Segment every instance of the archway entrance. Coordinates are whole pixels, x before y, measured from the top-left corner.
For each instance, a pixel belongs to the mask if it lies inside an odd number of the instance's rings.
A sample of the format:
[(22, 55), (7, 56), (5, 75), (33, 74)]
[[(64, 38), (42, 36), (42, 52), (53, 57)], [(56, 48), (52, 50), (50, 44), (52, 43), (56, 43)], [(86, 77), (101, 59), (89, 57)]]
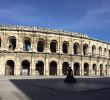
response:
[(44, 63), (42, 61), (38, 61), (38, 63), (36, 63), (36, 75), (44, 75)]
[(79, 63), (75, 63), (74, 66), (74, 74), (75, 76), (79, 76), (80, 74), (80, 64)]
[(63, 53), (68, 53), (68, 46), (69, 46), (68, 42), (65, 41), (62, 46), (62, 49)]
[(74, 47), (74, 54), (78, 54), (79, 52), (79, 44), (77, 43), (75, 43), (73, 49)]
[(15, 67), (14, 61), (10, 60), (8, 60), (6, 64), (5, 73), (5, 75), (14, 75), (14, 65)]
[(25, 39), (24, 42), (23, 51), (30, 51), (31, 49), (31, 43), (30, 39)]
[(9, 50), (14, 51), (16, 47), (16, 38), (14, 37), (9, 37)]
[(108, 74), (108, 68), (106, 64), (105, 66), (105, 72), (107, 76)]
[(84, 65), (84, 76), (89, 76), (89, 65), (90, 64), (86, 63)]
[(88, 45), (86, 44), (84, 45), (83, 46), (83, 54), (86, 55), (88, 54)]
[(51, 61), (53, 62), (50, 62), (49, 73), (49, 75), (57, 75), (57, 63), (55, 61)]
[(62, 71), (63, 75), (67, 75), (67, 71), (69, 66), (68, 62), (64, 62), (62, 65)]
[(50, 46), (50, 50), (52, 53), (56, 53), (57, 49), (57, 42), (53, 40), (52, 42), (51, 40)]
[(100, 76), (103, 76), (103, 66), (104, 65), (100, 64)]
[(22, 70), (21, 75), (30, 75), (30, 62), (28, 60), (24, 60), (23, 62), (22, 60)]
[(93, 69), (92, 67), (93, 71), (93, 75), (97, 75), (97, 68), (96, 64), (93, 64)]
[(44, 40), (39, 39), (41, 40), (38, 41), (37, 48), (38, 53), (39, 52), (43, 52), (44, 51), (44, 47), (45, 45)]

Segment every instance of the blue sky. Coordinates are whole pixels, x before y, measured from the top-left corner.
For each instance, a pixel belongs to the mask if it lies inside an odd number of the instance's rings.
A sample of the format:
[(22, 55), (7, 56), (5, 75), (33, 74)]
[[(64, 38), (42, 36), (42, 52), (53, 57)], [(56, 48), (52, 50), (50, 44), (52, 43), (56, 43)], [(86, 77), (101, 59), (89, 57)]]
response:
[(83, 33), (87, 33), (89, 36), (90, 37), (96, 38), (110, 43), (110, 0), (0, 0), (0, 24), (13, 25), (17, 25), (34, 26), (46, 28), (59, 29), (65, 30), (66, 31), (70, 31)]

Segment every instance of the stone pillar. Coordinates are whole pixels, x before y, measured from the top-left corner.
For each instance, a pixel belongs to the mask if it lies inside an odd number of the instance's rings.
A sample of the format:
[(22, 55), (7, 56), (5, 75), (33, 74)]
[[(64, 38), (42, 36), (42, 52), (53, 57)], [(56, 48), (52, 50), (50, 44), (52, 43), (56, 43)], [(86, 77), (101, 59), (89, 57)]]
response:
[(70, 38), (69, 47), (69, 52), (70, 54), (74, 54), (73, 51), (73, 43), (72, 38)]
[(49, 62), (48, 57), (46, 57), (45, 68), (45, 75), (48, 76), (49, 76)]
[(98, 61), (97, 66), (97, 76), (100, 76), (100, 66)]
[(19, 42), (19, 38), (20, 40), (19, 36), (19, 32), (17, 33), (16, 42), (16, 51), (20, 51)]
[(17, 54), (16, 57), (15, 70), (15, 75), (20, 75), (21, 73), (21, 64), (19, 56), (19, 54)]
[(59, 37), (59, 53), (62, 53), (62, 44), (60, 34)]
[(31, 42), (32, 46), (31, 47), (33, 52), (37, 52), (37, 42), (39, 41), (37, 41), (35, 36), (33, 35), (32, 39), (31, 37), (32, 41)]
[(63, 75), (62, 70), (62, 57), (60, 57), (59, 60), (59, 72), (60, 74), (58, 75), (62, 76)]
[(60, 65), (61, 64), (57, 63), (57, 76), (60, 76)]
[(0, 57), (0, 75), (5, 75), (5, 65), (6, 61), (5, 63), (4, 60), (3, 53)]
[(36, 69), (35, 71), (36, 67), (35, 69), (36, 65), (35, 61), (34, 63), (34, 58), (32, 54), (31, 60), (30, 64), (31, 62), (31, 67), (30, 65), (31, 69), (31, 75), (35, 76), (36, 74)]
[(89, 68), (89, 76), (93, 76), (92, 64), (91, 62), (92, 60), (90, 57)]
[(44, 76), (46, 76), (46, 63), (44, 61)]
[(83, 59), (81, 55), (81, 59), (80, 68), (80, 76), (84, 76), (84, 70)]
[(22, 35), (20, 34), (18, 39), (19, 39), (18, 43), (19, 41), (18, 49), (19, 47), (19, 51), (23, 51), (23, 45), (24, 45), (23, 41), (24, 43)]

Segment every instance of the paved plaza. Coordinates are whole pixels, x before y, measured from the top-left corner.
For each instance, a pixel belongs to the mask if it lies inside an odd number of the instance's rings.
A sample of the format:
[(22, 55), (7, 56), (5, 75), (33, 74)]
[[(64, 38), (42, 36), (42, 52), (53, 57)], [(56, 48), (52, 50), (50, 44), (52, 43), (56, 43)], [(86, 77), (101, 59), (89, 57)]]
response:
[(12, 76), (8, 77), (4, 76), (1, 76), (0, 79), (0, 100), (110, 100), (110, 78), (108, 77), (94, 77), (96, 78), (90, 77), (85, 77), (83, 78), (79, 77), (75, 78), (77, 79), (77, 83), (75, 84), (68, 84), (63, 82), (63, 81), (65, 77), (49, 77), (39, 76), (41, 77), (29, 76), (30, 77), (26, 76)]

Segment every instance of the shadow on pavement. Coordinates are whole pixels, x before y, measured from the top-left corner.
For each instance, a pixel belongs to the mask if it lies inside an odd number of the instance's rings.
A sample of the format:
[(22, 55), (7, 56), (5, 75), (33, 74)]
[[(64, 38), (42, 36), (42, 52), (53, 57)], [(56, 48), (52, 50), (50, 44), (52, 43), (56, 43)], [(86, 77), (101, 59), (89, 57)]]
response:
[[(95, 79), (85, 78), (82, 79), (82, 78), (77, 79), (77, 83), (75, 84), (68, 84), (64, 83), (64, 79), (60, 79), (56, 78), (58, 79), (16, 79), (18, 80), (14, 79), (10, 79), (11, 82), (21, 91), (31, 100), (51, 100), (62, 99), (66, 100), (67, 99), (71, 99), (69, 98), (73, 93), (74, 92), (78, 90), (78, 89), (82, 91), (85, 89), (85, 90), (94, 88), (95, 85), (97, 89), (97, 86), (99, 86), (99, 82), (101, 84), (110, 84), (110, 78), (99, 78)], [(90, 86), (89, 84), (94, 84)], [(98, 85), (96, 85), (97, 83)]]
[(65, 91), (64, 91), (60, 89), (59, 89), (61, 85), (65, 84), (63, 83), (63, 79), (20, 79), (22, 80), (11, 79), (10, 81), (21, 91), (31, 100), (37, 100), (37, 99), (41, 100), (45, 99), (46, 100), (50, 98), (52, 99), (54, 97), (59, 95), (66, 94)]

